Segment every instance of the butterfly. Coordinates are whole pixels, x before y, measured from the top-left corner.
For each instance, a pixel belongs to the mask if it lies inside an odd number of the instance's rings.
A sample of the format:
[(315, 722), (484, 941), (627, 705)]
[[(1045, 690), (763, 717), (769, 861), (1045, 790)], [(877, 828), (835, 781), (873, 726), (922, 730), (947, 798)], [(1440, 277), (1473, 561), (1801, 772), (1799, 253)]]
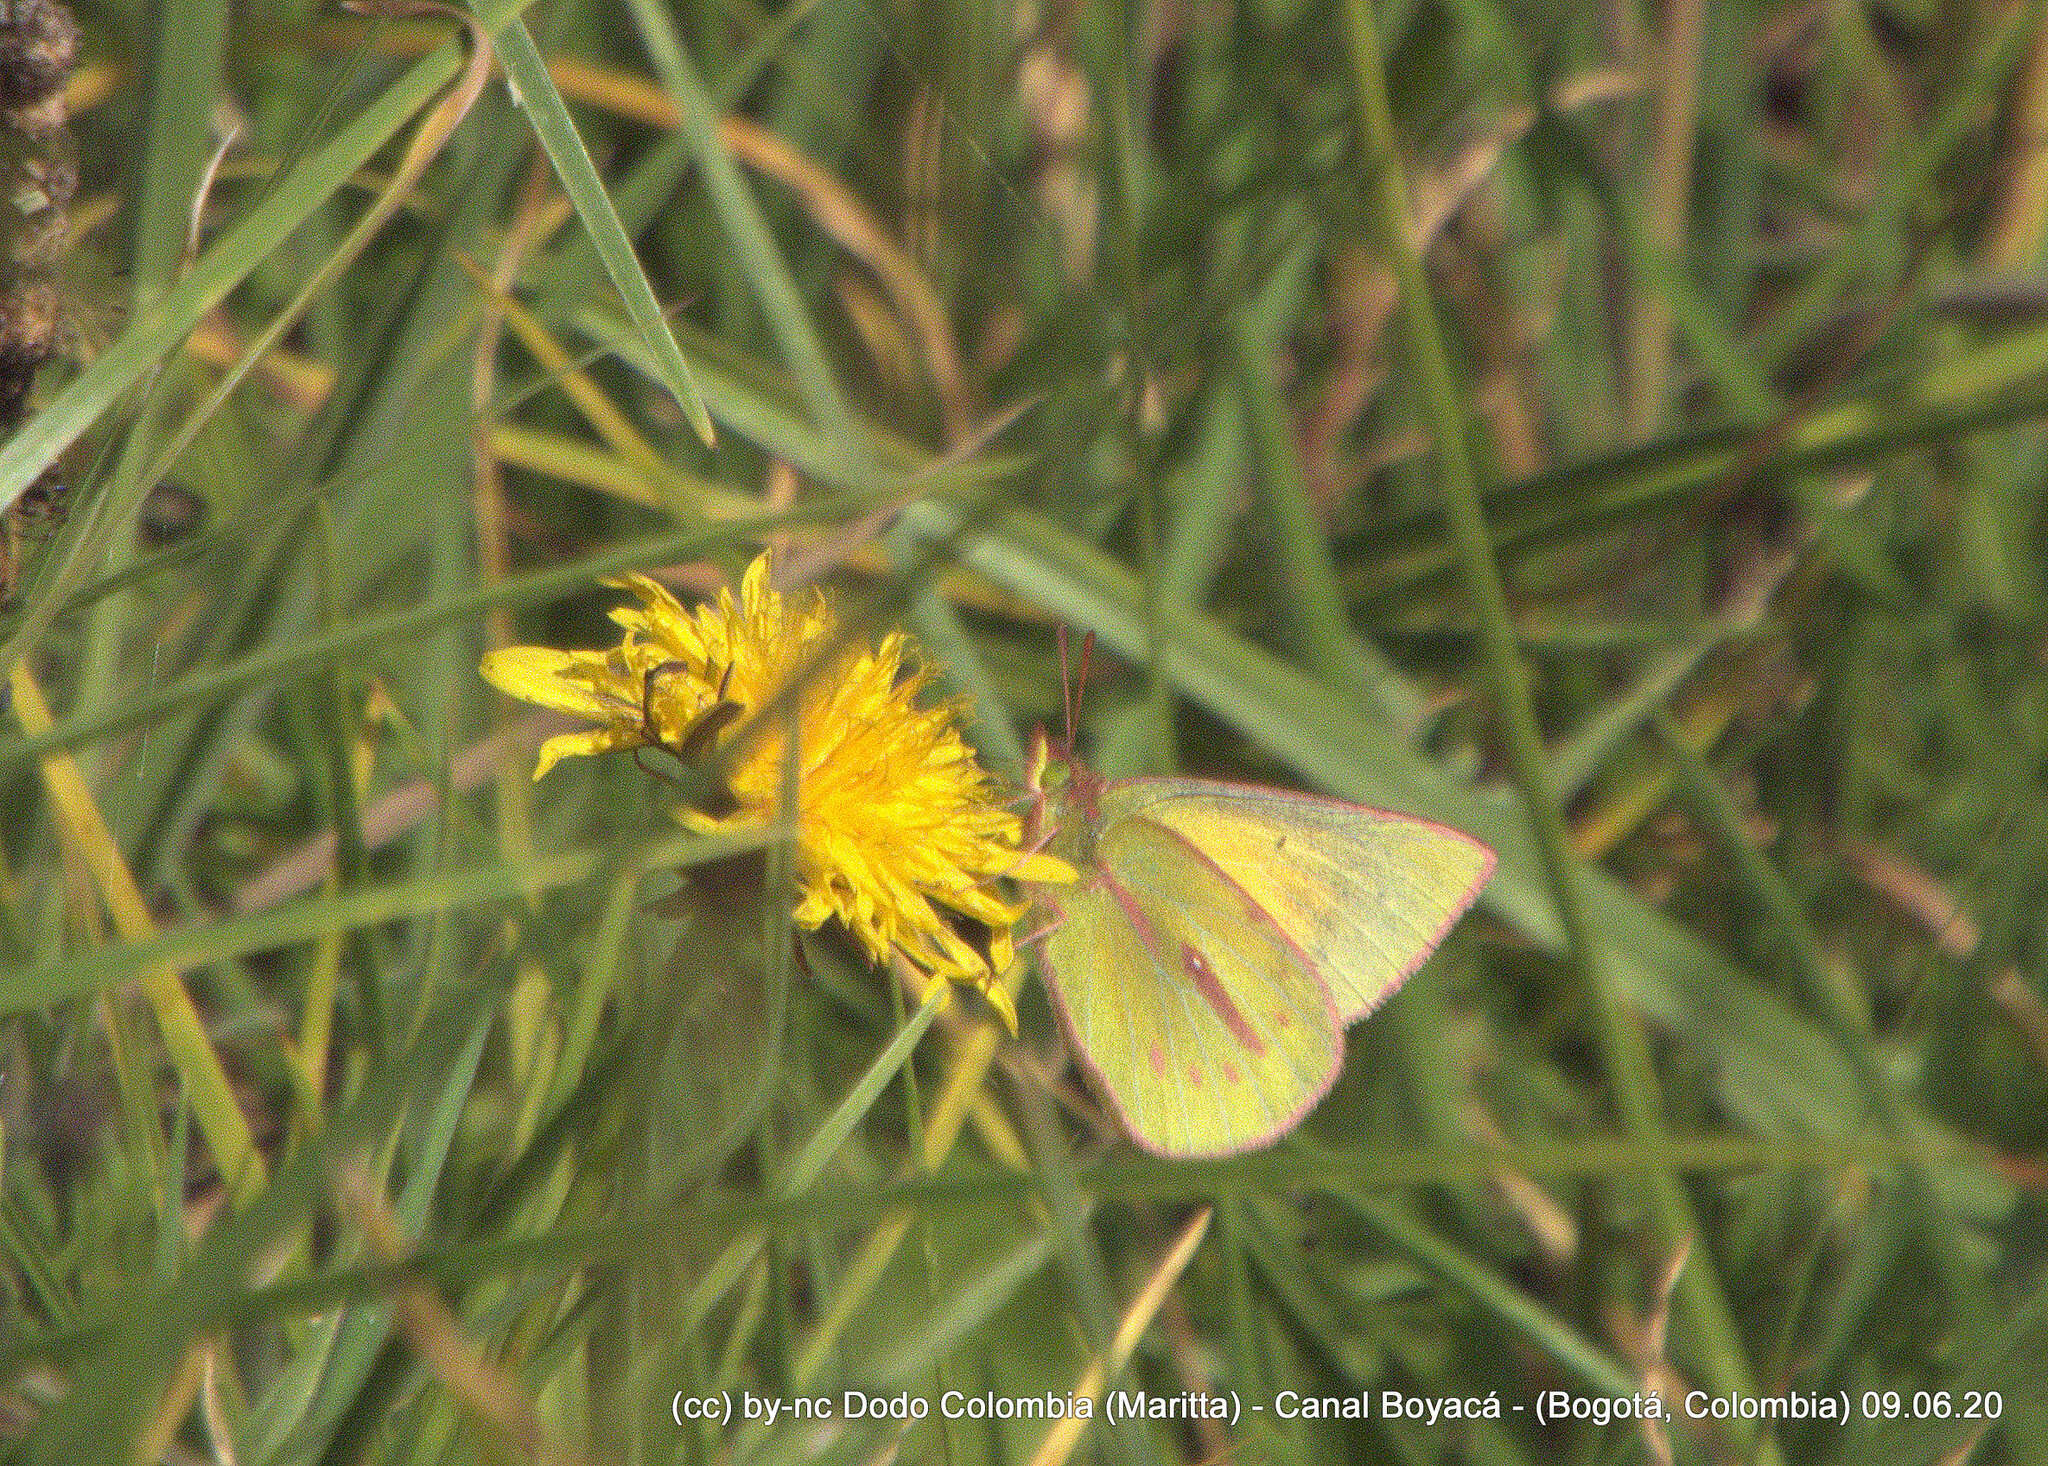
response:
[(1332, 1086), (1342, 1065), (1345, 1027), (1373, 1011), (1418, 968), (1482, 891), (1495, 865), (1493, 851), (1460, 831), (1407, 815), (1266, 787), (1181, 777), (1101, 778), (1052, 746), (1041, 729), (1027, 767), (1029, 834), (1080, 872), (1073, 885), (1030, 888), (1048, 921), (1040, 965), (1073, 1051), (1136, 1144), (1163, 1157), (1221, 1156), (1268, 1145), (1293, 1128)]

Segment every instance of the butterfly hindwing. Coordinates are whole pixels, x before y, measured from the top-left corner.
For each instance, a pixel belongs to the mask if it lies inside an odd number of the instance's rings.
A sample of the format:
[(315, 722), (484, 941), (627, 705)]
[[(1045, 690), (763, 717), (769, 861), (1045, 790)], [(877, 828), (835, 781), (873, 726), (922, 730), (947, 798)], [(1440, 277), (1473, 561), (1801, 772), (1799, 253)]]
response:
[(1182, 1156), (1221, 1155), (1268, 1143), (1293, 1125), (1331, 1087), (1342, 1061), (1342, 1028), (1333, 997), (1305, 956), (1247, 892), (1173, 829), (1141, 817), (1106, 823), (1096, 843), (1097, 867), (1047, 899), (1058, 920), (1044, 950), (1052, 989), (1076, 1050), (1139, 1144), (1159, 1154)]
[(1191, 779), (1130, 779), (1106, 787), (1100, 813), (1105, 826), (1150, 822), (1178, 834), (1228, 876), (1304, 955), (1335, 998), (1341, 1023), (1347, 1024), (1369, 1013), (1424, 961), (1485, 885), (1494, 865), (1493, 853), (1471, 837), (1432, 822), (1362, 806), (1267, 788)]

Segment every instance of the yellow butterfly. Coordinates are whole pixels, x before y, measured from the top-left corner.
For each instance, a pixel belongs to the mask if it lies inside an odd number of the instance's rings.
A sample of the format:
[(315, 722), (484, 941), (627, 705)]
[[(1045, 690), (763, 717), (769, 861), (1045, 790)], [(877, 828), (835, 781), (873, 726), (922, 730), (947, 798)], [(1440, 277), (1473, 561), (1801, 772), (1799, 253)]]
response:
[(1420, 966), (1482, 890), (1494, 867), (1494, 852), (1465, 834), (1419, 818), (1265, 787), (1173, 777), (1104, 780), (1052, 748), (1041, 730), (1027, 770), (1032, 835), (1081, 872), (1073, 886), (1033, 886), (1031, 895), (1050, 919), (1041, 968), (1074, 1050), (1138, 1146), (1164, 1156), (1218, 1156), (1267, 1145), (1294, 1127), (1329, 1089), (1342, 1066), (1345, 1026), (1369, 1013)]

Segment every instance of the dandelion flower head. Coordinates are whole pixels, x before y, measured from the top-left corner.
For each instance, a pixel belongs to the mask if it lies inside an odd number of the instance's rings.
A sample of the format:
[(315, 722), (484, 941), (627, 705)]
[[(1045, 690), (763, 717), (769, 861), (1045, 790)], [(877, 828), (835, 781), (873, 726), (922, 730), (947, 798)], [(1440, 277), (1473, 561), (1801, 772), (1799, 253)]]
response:
[[(619, 645), (599, 652), (516, 646), (487, 655), (482, 675), (511, 696), (586, 718), (597, 726), (551, 738), (539, 752), (536, 780), (563, 757), (639, 746), (723, 752), (730, 812), (682, 811), (685, 824), (704, 833), (774, 824), (788, 776), (788, 731), (796, 731), (795, 922), (809, 930), (836, 918), (875, 962), (899, 952), (926, 988), (946, 979), (984, 992), (1014, 1026), (1014, 1012), (997, 978), (1014, 955), (1009, 932), (1026, 907), (1003, 899), (994, 882), (1004, 876), (1040, 883), (1073, 880), (1073, 869), (1051, 856), (1020, 851), (1021, 824), (958, 731), (958, 703), (918, 701), (934, 677), (903, 632), (891, 632), (872, 648), (849, 642), (833, 650), (838, 621), (821, 590), (787, 594), (770, 587), (770, 559), (764, 553), (746, 570), (739, 589), (690, 611), (653, 579), (631, 574), (614, 583), (633, 591), (641, 603), (610, 612), (624, 633)], [(959, 934), (949, 917), (966, 917), (990, 933), (985, 951)], [(784, 705), (777, 703), (800, 675), (803, 683)]]

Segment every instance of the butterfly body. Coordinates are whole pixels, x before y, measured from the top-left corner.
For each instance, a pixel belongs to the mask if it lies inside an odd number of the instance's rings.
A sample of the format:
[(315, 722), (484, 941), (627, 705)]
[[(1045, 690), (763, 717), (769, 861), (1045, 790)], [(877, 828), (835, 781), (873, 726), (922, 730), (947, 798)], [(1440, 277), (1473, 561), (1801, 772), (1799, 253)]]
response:
[(1104, 779), (1052, 751), (1041, 733), (1029, 769), (1033, 832), (1080, 873), (1074, 884), (1033, 889), (1049, 920), (1042, 956), (1048, 987), (1077, 1056), (1139, 1146), (1165, 1156), (1215, 1156), (1267, 1145), (1293, 1127), (1328, 1090), (1342, 1066), (1345, 1025), (1367, 1014), (1417, 968), (1477, 895), (1492, 870), (1493, 853), (1466, 835), (1414, 817), (1257, 786), (1184, 778)]

